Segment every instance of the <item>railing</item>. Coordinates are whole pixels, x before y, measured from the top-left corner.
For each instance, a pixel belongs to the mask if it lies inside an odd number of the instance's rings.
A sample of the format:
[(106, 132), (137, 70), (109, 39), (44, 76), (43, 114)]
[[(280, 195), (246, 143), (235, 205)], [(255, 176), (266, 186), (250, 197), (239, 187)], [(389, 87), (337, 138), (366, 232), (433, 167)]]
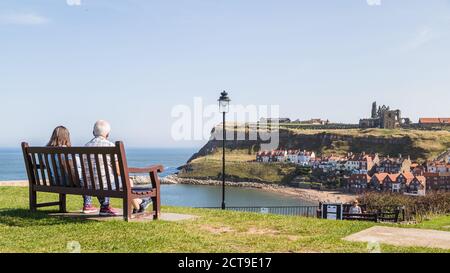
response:
[[(313, 217), (317, 217), (317, 211), (319, 208), (319, 206), (270, 206), (268, 207), (227, 207), (226, 210), (236, 211), (243, 212), (251, 212), (265, 214), (272, 214), (287, 215), (294, 216)], [(222, 208), (216, 207), (202, 207), (205, 209), (220, 209)]]

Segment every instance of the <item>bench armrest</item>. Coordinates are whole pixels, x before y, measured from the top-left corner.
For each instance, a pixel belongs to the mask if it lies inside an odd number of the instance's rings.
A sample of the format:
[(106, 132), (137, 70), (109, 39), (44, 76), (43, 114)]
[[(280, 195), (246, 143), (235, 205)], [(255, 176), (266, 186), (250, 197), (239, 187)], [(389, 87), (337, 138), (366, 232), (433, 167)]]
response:
[(131, 173), (147, 173), (155, 172), (160, 173), (164, 171), (164, 167), (161, 165), (155, 165), (153, 166), (141, 168), (128, 168), (128, 172)]

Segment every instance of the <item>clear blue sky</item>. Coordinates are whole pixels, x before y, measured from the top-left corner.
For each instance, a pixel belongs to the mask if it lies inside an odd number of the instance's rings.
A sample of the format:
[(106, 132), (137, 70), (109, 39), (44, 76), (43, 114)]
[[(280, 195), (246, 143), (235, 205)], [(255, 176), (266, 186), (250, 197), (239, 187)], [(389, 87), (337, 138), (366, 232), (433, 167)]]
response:
[(376, 100), (400, 109), (415, 121), (422, 116), (450, 116), (450, 0), (381, 0), (381, 5), (369, 5), (367, 0), (330, 1), (326, 0), (303, 1), (299, 0), (187, 0), (183, 1), (115, 0), (84, 0), (78, 5), (79, 0), (2, 0), (0, 4), (0, 146), (17, 146), (23, 139), (35, 144), (44, 144), (55, 125), (64, 124), (70, 128), (75, 144), (82, 144), (89, 140), (93, 122), (101, 118), (109, 120), (113, 127), (113, 138), (126, 141), (129, 146), (163, 147), (198, 145), (202, 143), (172, 141), (170, 133), (173, 120), (170, 114), (173, 106), (179, 104), (192, 105), (194, 96), (202, 97), (206, 103), (215, 103), (221, 89), (228, 90), (234, 102), (241, 104), (280, 104), (282, 116), (305, 119), (319, 117), (338, 122), (354, 122), (369, 115), (372, 101)]

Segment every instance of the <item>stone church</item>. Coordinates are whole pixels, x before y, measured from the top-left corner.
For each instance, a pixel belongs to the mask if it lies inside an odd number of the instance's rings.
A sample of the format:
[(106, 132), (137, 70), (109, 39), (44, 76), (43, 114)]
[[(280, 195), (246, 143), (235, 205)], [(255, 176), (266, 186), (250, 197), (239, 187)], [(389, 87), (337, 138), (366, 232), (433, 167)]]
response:
[(398, 110), (391, 110), (389, 106), (382, 106), (377, 108), (377, 104), (375, 101), (372, 105), (371, 118), (361, 119), (359, 123), (360, 128), (376, 128), (393, 129), (399, 127), (404, 124), (410, 124), (410, 119), (401, 117), (401, 111), (397, 109)]

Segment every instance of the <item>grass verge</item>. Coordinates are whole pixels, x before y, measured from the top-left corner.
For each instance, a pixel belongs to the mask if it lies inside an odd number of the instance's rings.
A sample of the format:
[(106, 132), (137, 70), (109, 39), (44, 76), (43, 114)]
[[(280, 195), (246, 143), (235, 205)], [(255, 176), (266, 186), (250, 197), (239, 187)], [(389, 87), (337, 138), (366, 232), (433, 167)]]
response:
[[(68, 252), (67, 244), (73, 241), (80, 242), (82, 252), (96, 252), (100, 253), (119, 252), (158, 252), (229, 252), (234, 253), (271, 252), (367, 252), (367, 244), (347, 242), (340, 239), (351, 234), (373, 226), (373, 223), (357, 222), (340, 222), (297, 217), (230, 212), (173, 207), (164, 207), (162, 212), (169, 212), (191, 214), (201, 216), (196, 220), (177, 222), (156, 221), (147, 223), (125, 222), (119, 220), (99, 222), (48, 216), (49, 209), (33, 213), (27, 212), (28, 192), (26, 188), (8, 187), (0, 187), (0, 252)], [(425, 248), (405, 248), (382, 245), (382, 252), (445, 252), (444, 250)], [(80, 210), (81, 196), (68, 196), (68, 209), (72, 211)], [(38, 194), (39, 202), (57, 200), (56, 195), (46, 194)], [(450, 217), (438, 220), (437, 224), (429, 224), (422, 227), (430, 227), (446, 224)], [(114, 200), (114, 205), (120, 207), (118, 200)]]

